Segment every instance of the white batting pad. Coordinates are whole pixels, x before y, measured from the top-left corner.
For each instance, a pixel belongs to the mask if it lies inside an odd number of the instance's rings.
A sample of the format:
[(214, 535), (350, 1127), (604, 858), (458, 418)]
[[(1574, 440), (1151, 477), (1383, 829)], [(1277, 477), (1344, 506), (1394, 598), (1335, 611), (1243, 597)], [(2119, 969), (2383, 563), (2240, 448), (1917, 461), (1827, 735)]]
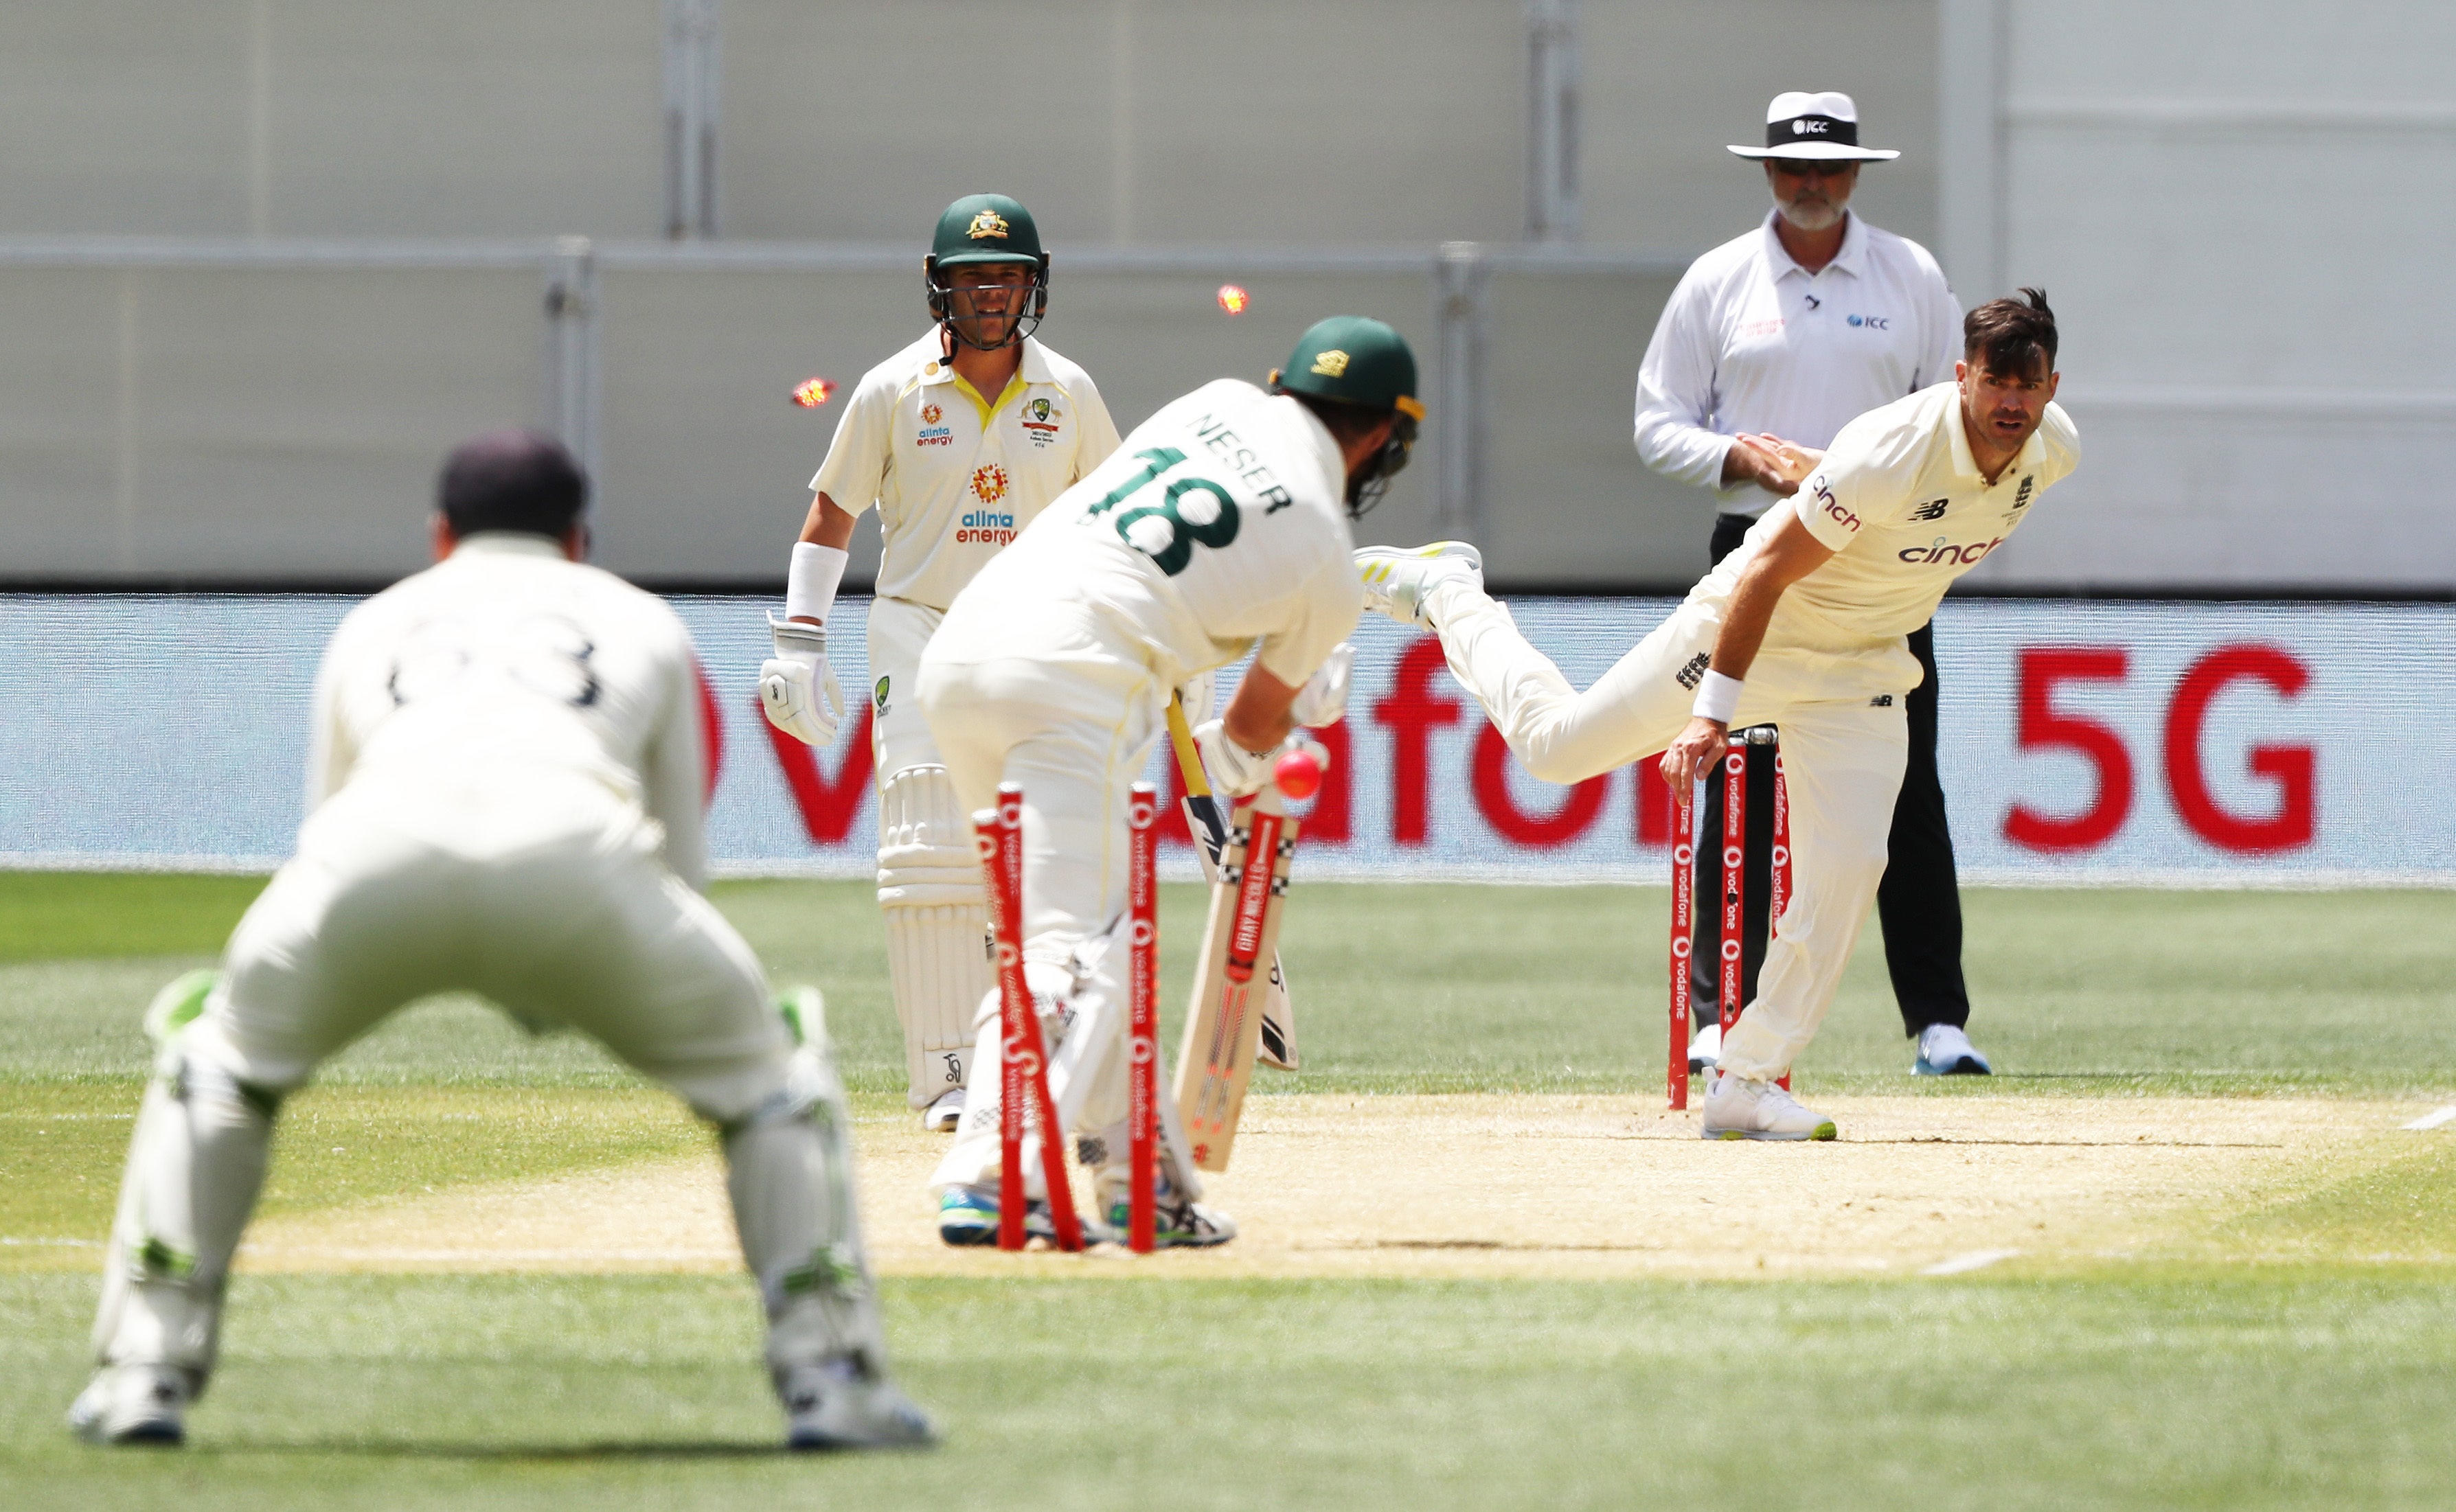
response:
[(946, 767), (923, 765), (891, 775), (881, 794), (878, 895), (885, 916), (893, 998), (906, 1041), (910, 1105), (921, 1109), (950, 1088), (962, 1086), (971, 1055), (975, 1011), (993, 982), (985, 949), (986, 907), (976, 852)]
[(272, 1134), (271, 1117), (247, 1098), (228, 1073), (174, 1044), (163, 1056), (163, 1071), (148, 1089), (137, 1118), (106, 1264), (104, 1294), (92, 1338), (99, 1364), (155, 1363), (192, 1372), (199, 1388), (214, 1366), (222, 1287), (233, 1254), (261, 1188)]
[(861, 1354), (880, 1372), (886, 1364), (879, 1312), (859, 1233), (849, 1108), (824, 1037), (792, 1052), (787, 1088), (726, 1134), (728, 1191), (747, 1261), (759, 1283), (768, 1320), (768, 1363), (780, 1381), (788, 1371), (848, 1354)]

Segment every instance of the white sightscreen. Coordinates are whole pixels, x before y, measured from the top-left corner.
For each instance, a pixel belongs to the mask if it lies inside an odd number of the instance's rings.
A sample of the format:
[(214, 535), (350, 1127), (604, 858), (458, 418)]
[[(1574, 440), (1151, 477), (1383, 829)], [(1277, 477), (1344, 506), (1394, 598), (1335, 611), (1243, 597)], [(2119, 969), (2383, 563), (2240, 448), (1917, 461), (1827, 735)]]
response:
[[(1941, 759), (1962, 869), (1971, 881), (2275, 885), (2456, 883), (2456, 808), (2433, 799), (2456, 781), (2456, 705), (2444, 658), (2456, 618), (2449, 607), (1976, 602), (1948, 604), (1936, 626), (1943, 691)], [(308, 692), (320, 645), (351, 601), (330, 598), (0, 596), (0, 863), (49, 866), (269, 866), (287, 849), (298, 820)], [(1362, 624), (1349, 719), (1330, 735), (1339, 759), (1298, 863), (1304, 876), (1653, 882), (1667, 875), (1668, 818), (1658, 782), (1627, 766), (1572, 789), (1525, 778), (1420, 636), (1374, 617)], [(710, 828), (718, 866), (735, 873), (873, 874), (875, 832), (858, 715), (830, 752), (777, 744), (754, 705), (753, 682), (768, 643), (757, 600), (678, 600), (698, 639), (725, 717), (725, 758)], [(1520, 600), (1517, 620), (1578, 684), (1589, 683), (1671, 607), (1667, 600)], [(867, 602), (852, 598), (838, 610), (837, 666), (848, 690), (868, 686), (859, 631)]]

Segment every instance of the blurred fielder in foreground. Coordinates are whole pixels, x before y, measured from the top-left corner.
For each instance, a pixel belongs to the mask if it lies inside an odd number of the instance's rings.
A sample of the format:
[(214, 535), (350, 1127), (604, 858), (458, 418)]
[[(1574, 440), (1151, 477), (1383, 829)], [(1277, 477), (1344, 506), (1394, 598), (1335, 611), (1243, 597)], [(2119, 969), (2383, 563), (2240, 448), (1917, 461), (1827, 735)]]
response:
[(101, 1368), (70, 1415), (76, 1431), (98, 1442), (177, 1441), (214, 1366), (220, 1308), (232, 1256), (260, 1191), (276, 1111), (323, 1060), (409, 1001), (452, 989), (484, 993), (525, 1024), (577, 1027), (681, 1095), (720, 1133), (739, 1236), (768, 1313), (767, 1359), (797, 1447), (846, 1447), (927, 1441), (929, 1421), (888, 1379), (880, 1318), (855, 1222), (849, 1114), (813, 991), (781, 1017), (751, 950), (703, 897), (704, 700), (689, 633), (662, 602), (583, 563), (585, 479), (555, 441), (510, 431), (463, 445), (445, 466), (434, 533), (439, 564), (369, 600), (337, 628), (317, 679), (307, 817), (297, 848), (235, 930), (218, 980), (210, 973), (148, 1015), (160, 1053), (132, 1140), (94, 1335)]
[(1475, 694), (1525, 768), (1544, 781), (1573, 784), (1663, 748), (1662, 775), (1685, 798), (1701, 764), (1720, 757), (1733, 725), (1780, 724), (1789, 787), (1795, 887), (1768, 950), (1760, 989), (1727, 1035), (1701, 1125), (1707, 1138), (1832, 1139), (1834, 1121), (1798, 1104), (1777, 1084), (1820, 1026), (1888, 862), (1887, 838), (1906, 761), (1905, 696), (1922, 675), (1903, 638), (1929, 621), (1950, 582), (1996, 549), (2078, 459), (2077, 431), (2055, 404), (2057, 328), (2042, 294), (2030, 290), (1970, 312), (1955, 377), (1851, 420), (1795, 496), (1767, 511), (1738, 548), (1693, 588), (1682, 606), (1583, 694), (1519, 633), (1506, 609), (1485, 594), (1474, 548), (1447, 542), (1411, 552), (1369, 550), (1358, 554), (1372, 606), (1440, 634), (1452, 673)]
[(866, 374), (851, 396), (812, 487), (815, 494), (789, 568), (785, 621), (771, 620), (776, 656), (763, 665), (761, 695), (771, 724), (817, 746), (833, 743), (844, 704), (827, 658), (826, 628), (859, 513), (879, 507), (885, 545), (867, 629), (879, 807), (878, 898), (885, 914), (893, 998), (906, 1039), (910, 1099), (927, 1128), (951, 1131), (961, 1114), (973, 1013), (993, 981), (985, 951), (986, 903), (969, 825), (914, 694), (921, 652), (959, 590), (1056, 496), (1109, 457), (1118, 444), (1115, 426), (1090, 376), (1032, 336), (1048, 304), (1049, 260), (1026, 208), (1002, 194), (959, 198), (943, 213), (924, 266), (927, 301), (937, 322), (925, 336)]
[[(1343, 645), (1361, 609), (1349, 524), (1405, 462), (1421, 416), (1413, 355), (1397, 332), (1378, 320), (1334, 317), (1308, 329), (1268, 391), (1236, 379), (1216, 380), (1162, 408), (1105, 464), (1066, 494), (963, 590), (923, 658), (920, 696), (964, 811), (993, 807), (1001, 781), (1023, 787), (1025, 975), (1050, 1048), (1050, 1086), (1060, 1129), (1078, 1135), (1078, 1158), (1093, 1171), (1097, 1209), (1115, 1229), (1126, 1226), (1131, 1176), (1127, 1133), (1127, 806), (1177, 684), (1257, 652), (1224, 716), (1194, 731), (1214, 784), (1230, 796), (1259, 790), (1298, 726), (1332, 724), (1343, 713), (1349, 655)], [(956, 1246), (993, 1242), (1002, 1201), (1030, 1201), (1036, 1229), (1044, 1197), (1000, 1191), (998, 999), (984, 993), (971, 1091), (956, 1142), (935, 1171), (942, 1239)], [(1163, 1145), (1156, 1175), (1159, 1244), (1210, 1246), (1234, 1237), (1234, 1223), (1195, 1201), (1202, 1192), (1171, 1098), (1161, 1097)]]
[[(1948, 378), (1960, 351), (1960, 313), (1939, 266), (1921, 245), (1870, 225), (1849, 207), (1862, 163), (1897, 158), (1897, 151), (1859, 145), (1856, 105), (1847, 93), (1777, 94), (1767, 110), (1766, 146), (1729, 146), (1732, 154), (1761, 162), (1775, 205), (1761, 224), (1692, 263), (1667, 305), (1640, 367), (1634, 437), (1642, 460), (1667, 476), (1718, 489), (1709, 564), (1735, 551), (1758, 518), (1792, 494), (1840, 429), (1858, 415)], [(1908, 696), (1909, 753), (1877, 903), (1893, 989), (1920, 1073), (1985, 1073), (1991, 1069), (1965, 1034), (1970, 1008), (1961, 964), (1961, 916), (1952, 843), (1936, 761), (1937, 677), (1930, 624), (1906, 639), (1925, 675)], [(1764, 949), (1771, 835), (1771, 763), (1753, 763), (1750, 783), (1743, 991), (1753, 991)], [(1692, 1070), (1714, 1065), (1719, 1046), (1719, 909), (1701, 909), (1698, 948), (1691, 957), (1695, 1033), (1689, 1055)], [(1709, 783), (1699, 833), (1720, 834), (1722, 788)], [(1721, 869), (1716, 847), (1701, 867), (1709, 880)]]

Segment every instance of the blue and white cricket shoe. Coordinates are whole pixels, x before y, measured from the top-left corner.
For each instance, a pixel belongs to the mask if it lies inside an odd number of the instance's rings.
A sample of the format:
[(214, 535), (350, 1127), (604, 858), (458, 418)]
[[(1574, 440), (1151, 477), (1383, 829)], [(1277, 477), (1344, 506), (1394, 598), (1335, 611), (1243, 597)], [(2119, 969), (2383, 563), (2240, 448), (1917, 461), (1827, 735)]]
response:
[(1434, 627), (1423, 607), (1425, 599), (1438, 587), (1456, 581), (1480, 589), (1483, 583), (1480, 551), (1470, 543), (1444, 541), (1415, 548), (1367, 547), (1354, 553), (1365, 595), (1365, 606), (1402, 623), (1427, 629)]
[(1992, 1075), (1992, 1066), (1986, 1057), (1975, 1048), (1960, 1027), (1936, 1023), (1922, 1031), (1917, 1040), (1917, 1052), (1912, 1074), (1922, 1076), (1965, 1075)]
[[(997, 1242), (1000, 1218), (1000, 1197), (995, 1191), (983, 1187), (952, 1186), (940, 1197), (939, 1231), (942, 1241), (952, 1247), (994, 1246)], [(1035, 1238), (1055, 1245), (1055, 1228), (1046, 1201), (1034, 1199), (1027, 1204), (1024, 1228), (1027, 1242)], [(1096, 1222), (1084, 1217), (1080, 1222), (1086, 1247), (1105, 1241), (1109, 1237)]]

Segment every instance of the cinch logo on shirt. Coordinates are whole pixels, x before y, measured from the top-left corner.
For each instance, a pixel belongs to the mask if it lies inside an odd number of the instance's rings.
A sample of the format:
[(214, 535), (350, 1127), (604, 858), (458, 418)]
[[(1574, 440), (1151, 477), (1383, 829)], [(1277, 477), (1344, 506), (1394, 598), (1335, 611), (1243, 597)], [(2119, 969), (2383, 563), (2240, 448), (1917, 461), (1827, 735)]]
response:
[(1962, 545), (1950, 544), (1941, 536), (1926, 547), (1910, 547), (1897, 552), (1897, 559), (1906, 563), (1914, 564), (1944, 563), (1961, 565), (1975, 563), (2002, 542), (2004, 538), (1998, 537), (1986, 542)]
[(1840, 505), (1820, 474), (1812, 481), (1813, 494), (1821, 502), (1820, 509), (1854, 532), (1860, 529), (1862, 521), (1858, 516)]

